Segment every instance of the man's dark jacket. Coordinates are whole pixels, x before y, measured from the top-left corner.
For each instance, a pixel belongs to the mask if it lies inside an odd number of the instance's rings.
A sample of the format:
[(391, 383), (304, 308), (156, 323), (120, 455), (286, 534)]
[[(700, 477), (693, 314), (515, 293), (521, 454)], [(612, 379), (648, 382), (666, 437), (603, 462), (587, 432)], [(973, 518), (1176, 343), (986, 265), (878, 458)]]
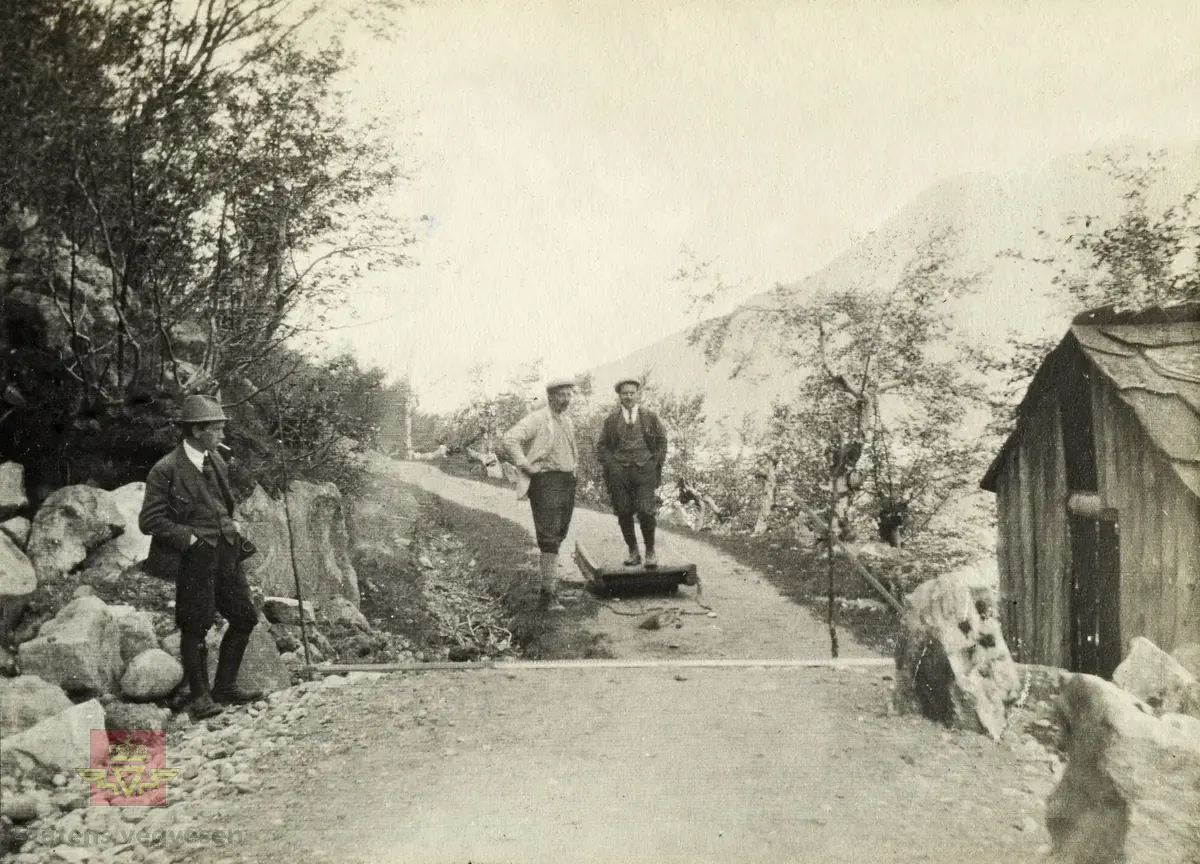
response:
[[(659, 483), (667, 454), (668, 443), (665, 430), (660, 420), (654, 412), (638, 406), (638, 421), (647, 447), (657, 468)], [(624, 423), (623, 409), (619, 407), (605, 418), (597, 445), (597, 454), (602, 467), (606, 484), (615, 465), (615, 457), (620, 445), (620, 424)]]
[(231, 529), (235, 503), (231, 492), (226, 465), (218, 453), (209, 454), (217, 480), (219, 495), (214, 495), (202, 472), (189, 460), (182, 443), (152, 466), (147, 478), (143, 504), (139, 517), (139, 530), (152, 537), (150, 550), (145, 567), (147, 571), (161, 578), (174, 578), (178, 574), (183, 552), (189, 547), (193, 535), (209, 545), (215, 545), (223, 532), (231, 542), (237, 542), (236, 536), (228, 536)]

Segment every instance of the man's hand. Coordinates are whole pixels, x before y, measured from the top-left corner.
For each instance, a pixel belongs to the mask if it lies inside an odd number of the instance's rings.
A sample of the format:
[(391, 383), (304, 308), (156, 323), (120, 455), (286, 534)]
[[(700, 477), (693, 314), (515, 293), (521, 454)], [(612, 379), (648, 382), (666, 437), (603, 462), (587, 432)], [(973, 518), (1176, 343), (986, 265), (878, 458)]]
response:
[(530, 463), (526, 463), (526, 464), (520, 467), (520, 469), (526, 476), (531, 477), (538, 473), (536, 468)]

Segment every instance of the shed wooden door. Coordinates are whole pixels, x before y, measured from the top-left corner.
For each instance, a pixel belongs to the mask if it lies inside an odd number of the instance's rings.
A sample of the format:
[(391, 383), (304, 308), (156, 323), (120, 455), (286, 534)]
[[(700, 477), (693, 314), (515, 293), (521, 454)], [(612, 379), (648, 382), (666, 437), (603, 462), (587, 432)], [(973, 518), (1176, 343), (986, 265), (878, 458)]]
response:
[(1120, 610), (1120, 567), (1119, 524), (1113, 510), (1098, 518), (1071, 514), (1070, 521), (1072, 550), (1071, 631), (1071, 670), (1110, 678), (1121, 659)]

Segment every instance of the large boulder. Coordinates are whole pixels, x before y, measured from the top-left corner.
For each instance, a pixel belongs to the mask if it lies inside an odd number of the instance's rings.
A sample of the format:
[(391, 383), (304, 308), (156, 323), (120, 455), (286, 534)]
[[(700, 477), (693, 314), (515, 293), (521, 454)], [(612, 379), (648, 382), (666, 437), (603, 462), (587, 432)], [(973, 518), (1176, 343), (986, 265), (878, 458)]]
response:
[[(267, 622), (260, 622), (253, 631), (237, 677), (237, 686), (246, 690), (270, 693), (291, 687), (291, 676), (282, 660)], [(211, 630), (207, 639), (210, 670), (210, 680), (214, 680), (219, 659), (219, 646), (225, 630), (224, 626), (219, 630)]]
[(356, 606), (343, 598), (336, 598), (320, 610), (322, 623), (330, 625), (334, 628), (352, 629), (367, 632), (372, 629), (368, 620)]
[(287, 597), (265, 597), (263, 603), (263, 614), (270, 623), (299, 625), (301, 621), (301, 614), (305, 623), (315, 623), (316, 617), (312, 603), (306, 600), (302, 606), (297, 600)]
[(1129, 653), (1113, 673), (1113, 683), (1148, 704), (1158, 713), (1181, 713), (1200, 718), (1200, 681), (1180, 663), (1144, 637), (1136, 637), (1131, 641)]
[(35, 675), (23, 675), (11, 678), (0, 678), (0, 739), (15, 735), (70, 707), (72, 703), (61, 688)]
[(117, 578), (130, 567), (146, 559), (149, 552), (151, 538), (140, 531), (138, 520), (144, 496), (145, 485), (142, 481), (124, 485), (108, 494), (121, 519), (122, 529), (115, 537), (102, 545), (88, 558), (86, 565), (89, 572), (95, 572), (101, 581)]
[[(244, 562), (247, 578), (267, 596), (295, 596), (291, 543), (294, 538), (295, 558), (300, 572), (303, 597), (320, 605), (335, 597), (344, 597), (357, 605), (359, 598), (357, 575), (350, 561), (347, 532), (341, 495), (336, 486), (330, 483), (317, 484), (295, 481), (290, 485), (286, 512), (283, 501), (275, 502), (259, 488), (239, 508), (246, 534), (258, 548), (258, 553)], [(291, 540), (288, 529), (289, 513), (291, 526)]]
[(127, 605), (113, 605), (108, 607), (112, 622), (112, 626), (116, 628), (119, 648), (122, 664), (127, 666), (134, 658), (146, 651), (158, 647), (158, 639), (154, 626), (153, 614)]
[(91, 700), (67, 709), (14, 736), (5, 736), (0, 742), (0, 771), (6, 774), (27, 774), (39, 779), (48, 779), (56, 774), (76, 777), (75, 769), (89, 767), (91, 763), (91, 731), (105, 729), (105, 713), (99, 701)]
[(61, 687), (69, 694), (96, 694), (116, 692), (124, 666), (122, 655), (122, 628), (110, 608), (96, 596), (82, 596), (63, 607), (55, 617), (41, 626), (37, 637), (21, 645), (19, 649), (19, 664), (24, 673), (36, 675)]
[(56, 581), (74, 569), (87, 558), (89, 552), (121, 533), (126, 523), (109, 492), (88, 486), (77, 485), (59, 488), (47, 498), (34, 517), (26, 552), (33, 564), (39, 580)]
[(985, 576), (969, 571), (959, 571), (925, 582), (908, 596), (895, 658), (897, 672), (893, 695), (896, 708), (902, 713), (918, 713), (952, 727), (986, 732), (997, 740), (1003, 734), (1011, 706), (1020, 698), (1021, 684), (1018, 671), (1001, 632), (996, 592)]
[(127, 668), (121, 681), (121, 690), (124, 696), (133, 701), (144, 702), (166, 697), (181, 683), (183, 676), (182, 666), (179, 661), (160, 648), (152, 648), (136, 656)]
[(21, 464), (10, 461), (0, 463), (0, 520), (7, 519), (28, 505), (28, 501), (24, 486), (24, 469)]
[(1060, 864), (1189, 864), (1200, 861), (1200, 720), (1175, 713), (1157, 719), (1148, 705), (1111, 683), (1090, 675), (1075, 675), (1065, 690), (1060, 705), (1066, 730), (1067, 764), (1061, 781), (1046, 803), (1046, 824), (1052, 839), (1052, 860)]
[(112, 695), (105, 695), (99, 700), (104, 707), (106, 727), (109, 731), (118, 730), (159, 730), (166, 729), (172, 715), (171, 709), (150, 703), (133, 703), (121, 701)]
[(26, 555), (7, 533), (0, 532), (0, 641), (9, 642), (9, 635), (27, 605), (29, 596), (38, 587), (34, 567)]
[(0, 532), (6, 535), (15, 542), (17, 546), (24, 550), (27, 543), (31, 527), (30, 521), (23, 517), (18, 516), (6, 520), (0, 523)]
[[(271, 626), (266, 621), (260, 621), (254, 630), (240, 669), (237, 684), (246, 689), (256, 689), (266, 692), (272, 692), (292, 686), (290, 675), (282, 661)], [(208, 649), (210, 681), (214, 679), (219, 658), (219, 647), (228, 625), (222, 624), (221, 628), (213, 628), (205, 638)], [(180, 657), (180, 633), (175, 631), (162, 639), (162, 649), (176, 659)], [(314, 634), (310, 631), (310, 639)]]

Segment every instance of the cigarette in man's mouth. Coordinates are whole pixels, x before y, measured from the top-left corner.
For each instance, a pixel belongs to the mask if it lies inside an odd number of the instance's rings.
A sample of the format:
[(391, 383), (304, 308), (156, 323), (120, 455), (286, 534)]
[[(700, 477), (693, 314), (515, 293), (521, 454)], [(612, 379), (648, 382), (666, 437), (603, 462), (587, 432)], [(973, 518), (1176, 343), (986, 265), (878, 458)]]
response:
[(223, 443), (218, 443), (217, 447), (222, 450), (228, 452), (232, 452), (231, 448)]

